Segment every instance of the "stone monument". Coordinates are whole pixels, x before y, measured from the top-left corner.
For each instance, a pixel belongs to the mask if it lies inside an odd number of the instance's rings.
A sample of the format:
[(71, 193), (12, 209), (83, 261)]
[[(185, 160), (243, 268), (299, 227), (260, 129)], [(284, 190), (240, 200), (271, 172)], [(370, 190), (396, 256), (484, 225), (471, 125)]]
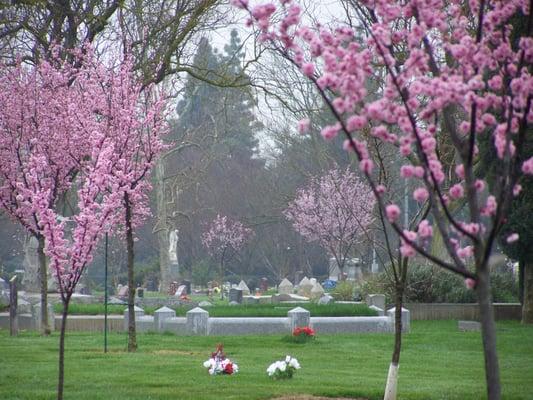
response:
[(39, 271), (38, 246), (38, 240), (34, 236), (30, 236), (24, 243), (24, 259), (23, 263), (24, 267), (24, 274), (22, 282), (22, 286), (26, 291), (31, 292), (40, 292)]
[(281, 294), (292, 294), (294, 289), (293, 285), (288, 279), (284, 278), (280, 283), (278, 286), (278, 293)]
[(244, 296), (245, 295), (250, 295), (250, 290), (246, 283), (245, 283), (242, 279), (236, 288), (242, 290)]
[(340, 280), (341, 271), (338, 265), (336, 258), (333, 257), (329, 259), (329, 280), (336, 281)]

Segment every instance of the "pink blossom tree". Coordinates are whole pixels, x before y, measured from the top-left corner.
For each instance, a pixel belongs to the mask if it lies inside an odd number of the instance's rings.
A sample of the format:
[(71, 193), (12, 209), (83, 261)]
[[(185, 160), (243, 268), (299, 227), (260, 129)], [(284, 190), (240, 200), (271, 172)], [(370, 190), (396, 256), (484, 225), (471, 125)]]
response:
[[(490, 291), (489, 260), (497, 237), (504, 226), (510, 203), (520, 191), (520, 176), (533, 174), (533, 159), (523, 154), (525, 135), (533, 120), (532, 102), (533, 28), (531, 2), (524, 0), (497, 1), (493, 0), (446, 1), (442, 0), (405, 0), (401, 1), (363, 0), (353, 2), (363, 36), (346, 26), (309, 28), (301, 24), (301, 8), (290, 0), (280, 0), (280, 21), (272, 25), (271, 18), (278, 8), (272, 3), (250, 5), (248, 0), (232, 0), (233, 4), (248, 11), (262, 38), (299, 68), (316, 86), (338, 122), (321, 130), (324, 138), (330, 139), (341, 133), (346, 136), (346, 149), (353, 151), (382, 211), (401, 239), (401, 255), (409, 258), (418, 253), (438, 265), (463, 276), (467, 285), (477, 292), (481, 321), (488, 399), (501, 399), (501, 390), (496, 342), (496, 331)], [(400, 207), (390, 201), (386, 189), (375, 182), (373, 174), (377, 168), (360, 133), (366, 129), (377, 139), (397, 146), (405, 163), (401, 169), (402, 177), (416, 183), (416, 201), (429, 200), (432, 221), (423, 220), (410, 230), (399, 221)], [(489, 136), (496, 150), (498, 169), (496, 184), (491, 188), (474, 173), (478, 158), (478, 142)], [(438, 230), (448, 255), (441, 259), (430, 252), (429, 243), (434, 229)], [(382, 89), (369, 99), (366, 84), (377, 69), (385, 76)], [(527, 27), (516, 39), (513, 35), (512, 17), (524, 19)], [(455, 150), (453, 161), (442, 162), (440, 149), (445, 144)], [(460, 215), (451, 211), (458, 202), (466, 203), (466, 212)], [(390, 373), (396, 373), (398, 366), (391, 362)], [(509, 235), (507, 241), (517, 240), (516, 235)]]
[(341, 272), (343, 272), (345, 263), (363, 234), (365, 234), (373, 220), (373, 210), (375, 206), (375, 200), (369, 187), (348, 169), (343, 172), (335, 167), (320, 177), (315, 177), (311, 179), (307, 187), (299, 190), (294, 200), (290, 202), (284, 214), (296, 230), (310, 242), (318, 242), (336, 261)]
[[(217, 214), (217, 217), (208, 225), (207, 229), (202, 235), (202, 243), (207, 248), (209, 253), (216, 261), (219, 265), (219, 276), (220, 282), (222, 285), (224, 274), (224, 263), (237, 254), (248, 240), (253, 236), (253, 231), (245, 227), (238, 221), (233, 221), (226, 216), (221, 216)], [(221, 290), (221, 297), (223, 300), (223, 290)]]
[(140, 81), (133, 78), (132, 71), (132, 61), (128, 58), (120, 67), (119, 73), (108, 76), (105, 83), (109, 89), (104, 92), (108, 114), (111, 118), (109, 130), (114, 146), (113, 184), (111, 190), (120, 192), (122, 197), (118, 220), (119, 227), (126, 238), (128, 282), (128, 351), (133, 351), (137, 349), (134, 303), (136, 291), (134, 277), (134, 228), (138, 226), (150, 215), (148, 193), (151, 188), (150, 173), (156, 159), (165, 147), (161, 139), (168, 131), (164, 110), (165, 102), (162, 94), (156, 95), (153, 86), (145, 87)]
[(48, 63), (44, 62), (37, 68), (30, 68), (20, 63), (14, 68), (2, 67), (0, 74), (0, 157), (0, 205), (4, 211), (23, 226), (38, 242), (39, 271), (41, 284), (41, 327), (45, 334), (49, 333), (47, 309), (47, 269), (45, 251), (45, 242), (40, 209), (44, 207), (53, 209), (71, 187), (76, 177), (80, 161), (80, 154), (88, 152), (89, 146), (84, 128), (90, 128), (91, 121), (76, 118), (73, 111), (84, 107), (84, 99), (69, 89), (70, 79), (78, 73), (68, 65), (64, 65), (62, 73)]
[[(117, 68), (108, 68), (96, 60), (91, 49), (73, 52), (77, 62), (75, 67), (56, 58), (51, 64), (45, 61), (33, 67), (26, 67), (20, 64), (14, 69), (4, 68), (0, 79), (4, 109), (0, 117), (1, 197), (2, 206), (29, 231), (44, 240), (44, 252), (50, 259), (50, 267), (57, 281), (63, 306), (59, 353), (58, 399), (63, 399), (64, 364), (64, 342), (69, 303), (76, 286), (86, 267), (92, 260), (92, 252), (104, 234), (112, 231), (122, 222), (126, 227), (126, 234), (131, 237), (131, 227), (146, 211), (144, 190), (148, 187), (143, 182), (160, 147), (159, 134), (164, 131), (162, 120), (163, 103), (159, 100), (147, 101), (135, 80), (130, 61), (125, 61)], [(57, 208), (57, 197), (69, 191), (74, 192), (77, 202), (68, 215), (62, 215)]]

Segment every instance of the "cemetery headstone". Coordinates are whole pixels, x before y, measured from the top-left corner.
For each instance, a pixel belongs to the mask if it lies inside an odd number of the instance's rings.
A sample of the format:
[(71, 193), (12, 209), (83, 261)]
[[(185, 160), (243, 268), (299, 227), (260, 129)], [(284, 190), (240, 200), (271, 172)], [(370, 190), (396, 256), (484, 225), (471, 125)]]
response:
[(188, 331), (192, 334), (201, 335), (207, 335), (208, 331), (208, 325), (209, 313), (201, 308), (197, 307), (186, 313), (187, 323), (187, 327)]
[(7, 290), (5, 291), (9, 290), (9, 285), (4, 279), (0, 278), (0, 291), (3, 290)]
[(179, 297), (186, 294), (186, 286), (184, 285), (180, 285), (175, 292), (175, 296), (178, 297)]
[(28, 240), (26, 240), (23, 247), (24, 249), (24, 258), (23, 262), (24, 268), (24, 272), (21, 284), (24, 289), (28, 292), (39, 292), (40, 290), (39, 270), (38, 247), (38, 240), (32, 235)]
[(192, 294), (191, 287), (191, 281), (187, 280), (183, 280), (182, 283), (182, 285), (185, 285), (186, 289), (186, 293), (184, 294), (190, 295)]
[(229, 300), (230, 304), (233, 302), (240, 304), (242, 303), (243, 295), (243, 294), (242, 290), (234, 288), (233, 288), (229, 290)]
[(385, 310), (386, 305), (385, 304), (385, 295), (381, 294), (370, 294), (368, 295), (367, 295), (365, 300), (368, 306), (375, 306), (383, 310)]
[(310, 312), (300, 307), (296, 307), (288, 312), (288, 317), (289, 319), (291, 332), (298, 327), (306, 327), (310, 325)]
[(341, 271), (338, 265), (336, 258), (333, 257), (329, 259), (329, 279), (332, 280), (336, 281), (340, 279)]
[(32, 307), (31, 303), (21, 298), (22, 299), (18, 299), (17, 310), (17, 314), (31, 314), (32, 312)]
[(161, 331), (163, 322), (168, 319), (176, 316), (176, 314), (175, 310), (165, 306), (163, 306), (155, 311), (154, 314), (154, 324), (155, 328), (157, 331)]
[(293, 285), (288, 279), (284, 278), (280, 283), (278, 287), (278, 293), (281, 294), (292, 294), (294, 288)]
[[(401, 311), (402, 331), (404, 333), (406, 333), (410, 331), (410, 311), (404, 308), (403, 307)], [(395, 307), (393, 307), (386, 312), (388, 317), (392, 320), (393, 324), (394, 323), (395, 315)]]
[(313, 286), (310, 280), (306, 277), (304, 277), (300, 282), (299, 287), (298, 294), (302, 296), (310, 297)]
[(260, 288), (263, 293), (266, 293), (264, 292), (268, 291), (268, 279), (266, 277), (262, 277), (260, 283)]
[(119, 285), (118, 292), (117, 291), (117, 296), (120, 298), (124, 298), (128, 297), (128, 286), (124, 285), (125, 286)]
[(140, 298), (144, 298), (144, 288), (140, 286), (139, 286), (136, 291), (137, 297)]
[(284, 301), (287, 302), (293, 300), (293, 299), (291, 296), (291, 294), (275, 294), (277, 295), (273, 295), (271, 299), (272, 303), (279, 303)]
[(310, 294), (312, 299), (319, 299), (323, 296), (325, 292), (320, 283), (316, 282), (311, 290), (311, 292)]
[(318, 301), (318, 304), (321, 305), (326, 305), (331, 303), (335, 300), (330, 295), (326, 294), (323, 294)]
[(242, 280), (241, 280), (237, 287), (237, 289), (243, 290), (242, 291), (244, 295), (248, 295), (250, 294), (250, 290), (246, 283)]
[(147, 280), (146, 283), (145, 287), (147, 291), (156, 291), (158, 290), (157, 283), (153, 280)]
[(91, 295), (91, 291), (86, 285), (82, 284), (79, 284), (76, 286), (75, 293), (86, 295)]
[(199, 303), (199, 307), (209, 307), (213, 305), (213, 304), (207, 301), (203, 301)]

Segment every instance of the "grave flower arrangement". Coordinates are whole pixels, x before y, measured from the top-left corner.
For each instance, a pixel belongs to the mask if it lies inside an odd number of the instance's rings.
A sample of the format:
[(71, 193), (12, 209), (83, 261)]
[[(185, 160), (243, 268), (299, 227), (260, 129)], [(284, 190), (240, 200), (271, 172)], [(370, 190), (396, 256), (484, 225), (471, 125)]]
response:
[(214, 375), (225, 374), (230, 375), (234, 374), (238, 372), (238, 365), (225, 356), (223, 349), (223, 344), (218, 344), (216, 350), (216, 351), (212, 353), (210, 359), (204, 362), (204, 367), (207, 368), (210, 375)]
[(311, 327), (307, 326), (305, 327), (296, 327), (293, 331), (293, 336), (296, 337), (301, 338), (305, 341), (310, 340), (315, 338), (315, 332)]
[(274, 379), (287, 379), (292, 378), (295, 371), (301, 368), (301, 367), (297, 359), (287, 355), (285, 360), (277, 361), (271, 364), (267, 369), (267, 374)]
[(297, 327), (293, 330), (292, 335), (284, 337), (284, 341), (294, 343), (306, 343), (310, 341), (315, 339), (315, 330), (308, 326), (304, 327)]

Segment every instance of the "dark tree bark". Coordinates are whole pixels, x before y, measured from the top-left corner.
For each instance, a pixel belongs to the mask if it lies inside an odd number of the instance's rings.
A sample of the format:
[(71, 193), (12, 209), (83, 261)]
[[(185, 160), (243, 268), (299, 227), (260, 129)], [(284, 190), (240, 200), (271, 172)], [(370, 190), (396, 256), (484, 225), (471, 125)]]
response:
[(60, 332), (59, 353), (59, 366), (58, 383), (57, 400), (63, 400), (64, 378), (64, 359), (65, 341), (65, 337), (66, 327), (70, 297), (66, 297), (63, 301), (63, 306), (61, 328)]
[(476, 291), (478, 300), (480, 315), (482, 341), (483, 345), (485, 361), (485, 369), (488, 397), (489, 400), (499, 400), (501, 397), (501, 389), (499, 367), (498, 357), (496, 349), (496, 327), (493, 309), (492, 299), (490, 291), (490, 272), (487, 263), (476, 269), (478, 272), (477, 276)]
[(51, 330), (50, 329), (48, 311), (48, 304), (47, 293), (48, 289), (47, 280), (47, 266), (46, 257), (44, 253), (45, 240), (42, 235), (37, 235), (38, 242), (38, 246), (39, 274), (41, 297), (40, 301), (41, 305), (41, 334), (46, 336), (50, 335)]
[(134, 306), (135, 295), (134, 270), (134, 245), (132, 221), (132, 213), (131, 204), (127, 192), (124, 197), (125, 211), (126, 240), (127, 250), (128, 289), (128, 352), (135, 352), (137, 348), (135, 315)]
[(522, 267), (523, 279), (522, 321), (523, 324), (533, 324), (533, 262), (524, 262)]

